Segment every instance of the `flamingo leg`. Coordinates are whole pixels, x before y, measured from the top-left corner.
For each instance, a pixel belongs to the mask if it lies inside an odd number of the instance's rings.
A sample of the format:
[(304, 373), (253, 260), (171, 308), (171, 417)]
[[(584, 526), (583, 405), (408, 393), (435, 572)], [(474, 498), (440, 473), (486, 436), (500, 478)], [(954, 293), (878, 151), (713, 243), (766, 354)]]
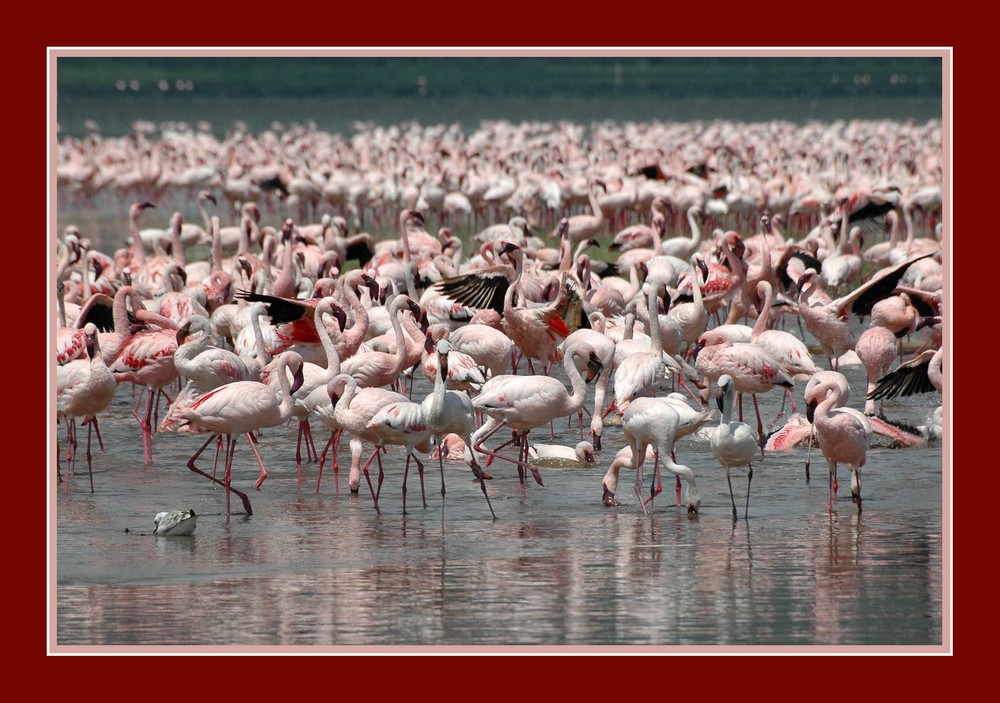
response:
[(327, 453), (333, 444), (334, 440), (334, 432), (330, 432), (330, 437), (323, 450), (320, 457), (316, 490), (317, 495), (320, 489), (320, 483), (324, 464), (326, 459)]
[(728, 467), (726, 467), (726, 473), (727, 481), (729, 486), (729, 490), (731, 498), (733, 520), (735, 524), (737, 517), (737, 511), (735, 503), (731, 481), (730, 471)]
[(441, 478), (441, 494), (443, 499), (445, 495), (445, 485), (443, 469), (443, 456), (447, 449), (447, 443), (439, 441), (437, 444), (438, 450), (439, 466)]
[[(381, 514), (378, 506), (378, 502), (376, 494), (370, 478), (368, 468), (371, 462), (378, 454), (378, 446), (362, 467), (362, 471), (369, 486), (377, 516)], [(353, 441), (352, 443), (352, 449), (353, 447)]]
[[(202, 446), (188, 461), (187, 465), (190, 470), (202, 475), (215, 483), (228, 488), (225, 482), (197, 468), (195, 462), (213, 440), (217, 438), (221, 439), (221, 435), (211, 435), (207, 441)], [(235, 489), (229, 489), (240, 497), (247, 515), (253, 515), (249, 500), (245, 494)], [(227, 444), (227, 464), (229, 461), (229, 448)]]
[(426, 510), (427, 504), (425, 492), (424, 471), (424, 467), (421, 461), (415, 456), (413, 456), (413, 460), (417, 465), (418, 473), (420, 480), (423, 506)]
[(88, 424), (88, 438), (86, 454), (88, 465), (88, 471), (90, 483), (90, 489), (91, 493), (94, 493), (92, 470), (91, 439), (91, 432), (93, 425), (91, 424), (97, 420), (85, 419), (82, 424)]
[(222, 438), (219, 434), (217, 439), (215, 455), (213, 463), (213, 470), (212, 477), (214, 478), (217, 473), (217, 463), (220, 452), (222, 448)]
[(101, 451), (105, 450), (102, 439), (97, 418), (95, 417), (90, 420), (93, 425), (94, 430), (96, 433)]
[(748, 489), (746, 502), (744, 519), (746, 520), (748, 516), (748, 511), (750, 492), (751, 482), (752, 484), (753, 471), (752, 464), (748, 464), (749, 471), (748, 476)]
[(832, 511), (833, 500), (836, 493), (836, 486), (835, 488), (836, 480), (835, 476), (836, 474), (836, 463), (832, 461), (828, 460), (829, 472), (828, 495), (828, 513)]
[(404, 473), (402, 489), (403, 514), (406, 515), (406, 507), (407, 485), (408, 472), (411, 458), (411, 456), (408, 452), (404, 468)]
[(144, 463), (148, 464), (152, 463), (152, 447), (151, 422), (153, 407), (155, 404), (155, 389), (149, 389), (149, 399), (146, 408), (144, 419), (141, 424), (144, 453)]
[[(506, 421), (503, 421), (494, 428), (483, 437), (477, 440), (473, 449), (477, 452), (483, 453), (492, 458), (504, 460), (518, 465), (519, 475), (523, 481), (523, 472), (525, 467), (530, 467), (536, 474), (538, 470), (522, 461), (520, 455), (517, 461), (499, 454), (498, 450), (510, 444), (517, 439), (517, 437), (499, 447), (496, 451), (492, 451), (483, 446), (483, 442), (491, 436), (502, 427), (506, 425)], [(536, 475), (536, 478), (541, 484), (540, 477)]]
[(376, 492), (376, 498), (380, 496), (381, 489), (384, 479), (384, 470), (381, 459), (381, 455), (384, 451), (384, 446), (381, 453), (377, 447), (376, 450), (376, 459), (379, 467), (379, 471), (378, 482)]
[(633, 457), (639, 457), (636, 461), (636, 478), (634, 488), (635, 493), (645, 516), (647, 513), (645, 502), (642, 495), (644, 461), (645, 455), (645, 447), (643, 446), (640, 453), (633, 447)]
[(523, 462), (532, 475), (536, 482), (540, 485), (544, 485), (541, 478), (540, 473), (535, 465), (528, 462), (529, 455), (528, 434), (526, 431), (522, 436), (523, 456)]
[(496, 516), (486, 489), (485, 482), (485, 474), (479, 466), (475, 459), (474, 454), (471, 457), (471, 467), (473, 474), (479, 481), (483, 494), (487, 501), (488, 506), (495, 522)]
[(760, 415), (756, 394), (752, 394), (752, 398), (755, 411), (757, 417), (757, 421), (759, 444), (761, 451), (761, 459), (764, 460), (764, 451), (765, 439), (763, 433), (761, 416)]
[(258, 479), (255, 483), (255, 489), (259, 491), (261, 486), (267, 477), (268, 475), (260, 455), (256, 447), (257, 442), (254, 438), (252, 434), (248, 432), (246, 434), (251, 447), (257, 459), (260, 466), (261, 472)]
[(304, 422), (305, 424), (305, 433), (307, 441), (307, 451), (312, 452), (308, 457), (309, 461), (314, 463), (319, 460), (312, 434), (309, 420), (307, 417)]
[(859, 467), (852, 465), (850, 467), (852, 474), (852, 499), (857, 503), (858, 509), (858, 513), (860, 514), (862, 510), (861, 485), (860, 471)]

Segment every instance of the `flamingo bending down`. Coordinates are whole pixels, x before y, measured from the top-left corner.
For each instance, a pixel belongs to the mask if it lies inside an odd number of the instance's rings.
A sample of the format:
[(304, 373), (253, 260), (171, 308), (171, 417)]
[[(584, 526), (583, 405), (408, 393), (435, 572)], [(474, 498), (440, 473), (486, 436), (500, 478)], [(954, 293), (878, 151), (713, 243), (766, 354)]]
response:
[[(631, 445), (627, 445), (618, 451), (602, 481), (602, 487), (603, 491), (602, 502), (605, 506), (616, 507), (620, 505), (615, 497), (619, 478), (620, 469), (634, 469), (633, 452)], [(647, 445), (645, 460), (655, 460), (655, 452), (653, 446)]]
[(676, 463), (670, 458), (680, 420), (677, 410), (670, 405), (655, 398), (636, 398), (622, 416), (622, 427), (632, 450), (636, 472), (635, 492), (643, 512), (647, 513), (641, 494), (643, 479), (643, 465), (648, 447), (653, 446), (655, 460), (653, 481), (650, 493), (651, 498), (656, 495), (660, 479), (660, 465), (664, 466), (673, 474), (684, 477), (686, 485), (685, 500), (688, 513), (697, 513), (702, 499), (696, 485), (693, 471), (688, 467)]
[(832, 512), (832, 504), (838, 488), (836, 475), (838, 463), (848, 463), (852, 474), (851, 482), (852, 500), (857, 503), (859, 514), (862, 509), (860, 470), (866, 462), (866, 453), (872, 437), (872, 428), (867, 416), (852, 408), (836, 406), (842, 402), (842, 388), (834, 381), (825, 381), (808, 390), (805, 401), (818, 403), (814, 411), (813, 424), (819, 437), (820, 448), (829, 465), (829, 483), (828, 512)]
[(744, 517), (747, 517), (749, 501), (750, 486), (752, 482), (753, 470), (751, 461), (757, 450), (757, 442), (752, 429), (745, 423), (733, 420), (732, 415), (736, 389), (732, 376), (724, 375), (718, 379), (719, 392), (718, 400), (722, 414), (719, 426), (714, 429), (711, 436), (711, 445), (715, 456), (725, 470), (730, 492), (733, 511), (733, 520), (737, 520), (737, 511), (733, 494), (730, 473), (731, 467), (747, 465), (748, 469), (748, 490)]
[[(269, 385), (255, 381), (240, 381), (221, 386), (198, 399), (190, 408), (182, 412), (181, 416), (198, 429), (212, 433), (209, 438), (187, 463), (189, 469), (226, 488), (227, 515), (230, 514), (230, 491), (235, 492), (241, 499), (247, 515), (253, 514), (247, 495), (231, 488), (231, 471), (237, 438), (232, 435), (245, 434), (259, 463), (261, 472), (254, 486), (258, 490), (268, 475), (256, 446), (258, 441), (252, 433), (262, 428), (285, 424), (292, 415), (292, 394), (302, 385), (302, 358), (297, 352), (288, 351), (279, 356), (276, 370), (281, 388), (280, 399)], [(213, 440), (224, 434), (227, 438), (225, 477), (222, 481), (197, 468), (194, 462)], [(290, 387), (286, 372), (291, 369), (294, 380)]]

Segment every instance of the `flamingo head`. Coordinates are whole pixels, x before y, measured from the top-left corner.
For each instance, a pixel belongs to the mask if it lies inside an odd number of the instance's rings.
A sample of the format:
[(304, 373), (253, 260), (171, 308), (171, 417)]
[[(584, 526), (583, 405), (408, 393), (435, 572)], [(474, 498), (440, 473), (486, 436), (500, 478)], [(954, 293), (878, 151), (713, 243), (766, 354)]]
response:
[(330, 308), (329, 313), (334, 316), (338, 323), (341, 332), (343, 332), (347, 324), (347, 315), (344, 309), (334, 303), (330, 303), (329, 308)]
[(377, 281), (367, 273), (362, 273), (361, 278), (368, 290), (370, 299), (373, 302), (378, 299), (380, 291)]
[[(447, 379), (448, 369), (448, 357), (451, 350), (451, 344), (447, 340), (442, 339), (437, 342), (437, 351), (441, 376)], [(431, 338), (429, 335), (428, 337), (429, 341)]]
[(591, 351), (589, 355), (587, 367), (588, 368), (588, 372), (586, 380), (589, 383), (599, 376), (603, 369), (603, 365), (596, 353)]
[(603, 493), (602, 501), (604, 506), (611, 507), (617, 507), (619, 504), (615, 497), (614, 492), (609, 489), (606, 482), (602, 483)]
[(83, 329), (86, 336), (86, 343), (88, 358), (93, 358), (94, 356), (97, 342), (97, 333), (98, 331), (96, 325), (88, 322)]
[(218, 205), (217, 200), (214, 195), (207, 191), (201, 191), (198, 196), (199, 200), (205, 200), (209, 201), (214, 205)]
[(498, 257), (503, 255), (521, 251), (520, 247), (509, 241), (503, 241), (498, 248), (495, 249), (495, 255)]
[(179, 347), (184, 343), (188, 336), (190, 336), (192, 329), (191, 321), (190, 320), (177, 330), (176, 337), (176, 342)]

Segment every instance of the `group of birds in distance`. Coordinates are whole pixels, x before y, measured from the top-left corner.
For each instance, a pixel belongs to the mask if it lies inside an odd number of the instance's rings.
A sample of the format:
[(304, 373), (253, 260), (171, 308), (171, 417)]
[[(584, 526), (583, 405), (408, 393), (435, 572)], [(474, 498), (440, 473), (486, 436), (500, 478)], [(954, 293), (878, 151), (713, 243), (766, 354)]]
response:
[[(676, 457), (676, 440), (698, 432), (707, 439), (729, 482), (733, 520), (739, 516), (729, 471), (747, 467), (746, 518), (754, 464), (770, 452), (816, 442), (829, 467), (829, 510), (833, 511), (839, 463), (850, 467), (852, 501), (862, 510), (861, 473), (875, 434), (903, 447), (941, 439), (941, 406), (918, 431), (891, 423), (881, 413), (881, 400), (943, 389), (941, 126), (886, 121), (597, 124), (492, 122), (467, 135), (459, 125), (357, 126), (351, 137), (299, 126), (253, 134), (236, 128), (220, 140), (207, 131), (139, 129), (123, 138), (62, 138), (57, 155), (60, 208), (127, 207), (127, 227), (100, 236), (113, 245), (104, 253), (73, 224), (56, 239), (56, 417), (65, 427), (65, 463), (74, 466), (78, 445), (76, 419), (88, 429), (86, 455), (93, 492), (91, 441), (120, 386), (132, 384), (145, 464), (152, 463), (154, 432), (200, 434), (187, 468), (225, 489), (227, 515), (232, 492), (251, 515), (249, 496), (231, 485), (235, 445), (244, 436), (259, 466), (256, 490), (267, 478), (258, 431), (297, 422), (296, 464), (318, 462), (317, 492), (328, 454), (336, 471), (339, 443), (350, 444), (350, 489), (356, 493), (365, 479), (377, 514), (388, 446), (404, 450), (403, 511), (409, 467), (416, 464), (425, 509), (424, 462), (433, 448), (444, 494), (444, 460), (467, 464), (495, 520), (487, 484), (494, 462), (516, 465), (520, 482), (544, 483), (537, 464), (550, 456), (594, 466), (606, 421), (620, 423), (624, 436), (602, 481), (602, 504), (614, 507), (620, 469), (635, 470), (634, 493), (643, 512), (662, 488), (661, 469), (675, 475), (677, 504), (694, 513), (702, 506), (694, 472)], [(766, 438), (756, 396), (775, 391), (791, 402), (791, 420)], [(528, 442), (563, 417), (578, 418), (581, 442), (574, 448)], [(837, 366), (853, 352), (868, 374), (862, 409), (848, 406), (850, 386)], [(187, 534), (194, 530), (193, 510), (157, 515), (158, 531)], [(433, 386), (424, 398), (411, 396), (419, 373)], [(751, 395), (756, 421), (743, 422), (743, 395)], [(794, 411), (798, 386), (804, 385), (805, 417)], [(317, 425), (330, 435), (321, 452), (312, 435)], [(200, 457), (215, 445), (212, 471)], [(652, 461), (653, 477), (646, 489), (643, 468)], [(201, 221), (184, 221), (194, 203)], [(584, 441), (584, 412), (590, 414), (589, 439)]]

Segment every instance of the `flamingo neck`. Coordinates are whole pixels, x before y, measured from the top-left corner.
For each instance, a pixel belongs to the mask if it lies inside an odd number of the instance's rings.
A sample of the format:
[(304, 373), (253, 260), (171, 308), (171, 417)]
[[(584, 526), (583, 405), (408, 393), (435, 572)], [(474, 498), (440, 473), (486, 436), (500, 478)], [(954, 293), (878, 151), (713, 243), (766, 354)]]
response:
[(772, 304), (772, 288), (767, 284), (764, 288), (764, 303), (762, 309), (759, 313), (751, 334), (751, 339), (754, 340), (761, 334), (766, 331)]
[(251, 309), (251, 322), (254, 334), (255, 342), (257, 353), (257, 357), (262, 366), (270, 363), (272, 359), (266, 348), (259, 320), (260, 314), (259, 309)]
[(321, 302), (317, 306), (315, 312), (315, 325), (327, 358), (327, 372), (326, 379), (329, 379), (336, 375), (340, 372), (340, 358), (335, 344), (323, 318), (323, 314), (329, 311), (330, 306)]

